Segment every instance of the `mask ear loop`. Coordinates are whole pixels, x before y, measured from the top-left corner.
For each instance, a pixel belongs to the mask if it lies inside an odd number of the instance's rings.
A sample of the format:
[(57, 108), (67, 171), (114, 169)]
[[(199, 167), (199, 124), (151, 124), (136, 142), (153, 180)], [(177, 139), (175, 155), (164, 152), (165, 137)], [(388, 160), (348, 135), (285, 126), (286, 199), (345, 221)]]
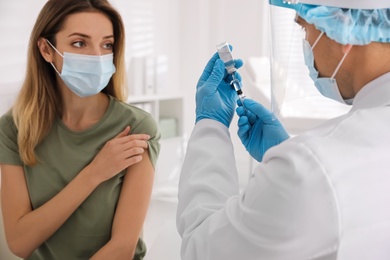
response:
[[(334, 79), (337, 73), (344, 61), (347, 56), (350, 50), (348, 50), (348, 52), (346, 52), (341, 60), (337, 66), (335, 70), (330, 79)], [(316, 40), (311, 48), (312, 51), (317, 44), (321, 38), (323, 36), (324, 32), (321, 32), (321, 33)]]
[(323, 35), (325, 33), (323, 32), (322, 31), (314, 43), (311, 48), (312, 51), (317, 44)]
[(52, 44), (48, 39), (45, 39), (48, 44), (63, 58), (64, 57)]
[[(48, 44), (63, 58), (64, 58), (62, 54), (56, 49), (48, 39), (45, 39)], [(57, 73), (59, 75), (61, 75), (52, 62), (50, 62), (50, 63), (54, 69)]]
[(344, 61), (347, 56), (352, 48), (350, 48), (344, 55), (340, 62), (339, 63), (331, 77), (331, 79), (335, 79), (333, 78), (335, 77), (337, 73)]

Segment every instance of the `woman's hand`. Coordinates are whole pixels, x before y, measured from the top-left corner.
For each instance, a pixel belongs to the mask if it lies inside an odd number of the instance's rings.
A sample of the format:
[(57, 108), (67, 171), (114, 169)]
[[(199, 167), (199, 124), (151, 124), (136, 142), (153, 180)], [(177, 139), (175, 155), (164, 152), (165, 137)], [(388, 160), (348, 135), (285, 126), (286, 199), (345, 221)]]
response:
[(107, 142), (93, 160), (88, 166), (91, 173), (94, 176), (101, 182), (103, 182), (111, 178), (128, 167), (141, 161), (144, 150), (148, 148), (148, 142), (150, 136), (146, 134), (137, 134), (129, 135), (130, 127), (128, 126), (120, 133), (115, 137)]

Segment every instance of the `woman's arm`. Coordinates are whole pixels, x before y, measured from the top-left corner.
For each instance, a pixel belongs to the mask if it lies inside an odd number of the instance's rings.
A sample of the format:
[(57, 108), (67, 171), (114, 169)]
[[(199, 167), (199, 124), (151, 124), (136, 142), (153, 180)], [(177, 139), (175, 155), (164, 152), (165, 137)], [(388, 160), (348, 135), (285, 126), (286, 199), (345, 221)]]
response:
[[(130, 128), (128, 127), (111, 140), (107, 142), (91, 163), (84, 168), (68, 185), (55, 196), (40, 207), (33, 210), (31, 204), (23, 168), (21, 166), (5, 165), (1, 165), (2, 190), (1, 188), (2, 209), (5, 233), (8, 245), (12, 252), (22, 258), (26, 258), (37, 248), (60, 228), (63, 224), (80, 205), (92, 192), (99, 184), (107, 180), (128, 167), (141, 161), (141, 155), (147, 146), (148, 135), (141, 134), (137, 135), (128, 135)], [(109, 156), (110, 160), (106, 160)]]
[(149, 204), (153, 185), (154, 175), (154, 168), (149, 158), (148, 151), (145, 151), (141, 162), (131, 166), (127, 170), (124, 180), (118, 204), (113, 223), (111, 240), (90, 259), (96, 260), (99, 259), (131, 259), (134, 255), (136, 247), (143, 225)]
[(1, 181), (2, 185), (1, 192), (1, 200), (5, 234), (8, 245), (11, 251), (16, 255), (23, 258), (27, 258), (30, 254), (53, 234), (69, 217), (98, 185), (95, 178), (88, 177), (92, 173), (87, 170), (81, 173), (73, 180), (59, 193), (54, 197), (36, 210), (32, 210), (31, 204), (23, 168), (21, 166), (5, 165), (1, 165)]

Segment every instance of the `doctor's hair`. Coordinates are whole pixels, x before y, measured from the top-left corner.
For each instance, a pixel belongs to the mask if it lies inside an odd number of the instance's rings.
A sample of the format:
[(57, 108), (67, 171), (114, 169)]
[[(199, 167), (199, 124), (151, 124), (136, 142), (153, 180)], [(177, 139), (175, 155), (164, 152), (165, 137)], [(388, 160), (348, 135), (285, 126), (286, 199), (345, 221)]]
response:
[(114, 43), (113, 47), (114, 63), (116, 71), (110, 80), (108, 86), (101, 91), (122, 101), (126, 100), (125, 69), (124, 53), (125, 41), (125, 32), (123, 22), (120, 15), (107, 0), (49, 0), (43, 7), (38, 16), (30, 37), (28, 48), (28, 56), (26, 70), (26, 74), (16, 101), (12, 109), (13, 119), (18, 130), (18, 146), (21, 159), (25, 165), (32, 166), (40, 159), (36, 157), (35, 148), (49, 132), (56, 117), (62, 115), (62, 100), (60, 92), (56, 83), (56, 75), (54, 70), (50, 64), (42, 57), (38, 47), (38, 42), (43, 39), (47, 39), (56, 47), (55, 35), (63, 28), (66, 18), (70, 15), (83, 12), (98, 12), (107, 16), (112, 23), (114, 34)]

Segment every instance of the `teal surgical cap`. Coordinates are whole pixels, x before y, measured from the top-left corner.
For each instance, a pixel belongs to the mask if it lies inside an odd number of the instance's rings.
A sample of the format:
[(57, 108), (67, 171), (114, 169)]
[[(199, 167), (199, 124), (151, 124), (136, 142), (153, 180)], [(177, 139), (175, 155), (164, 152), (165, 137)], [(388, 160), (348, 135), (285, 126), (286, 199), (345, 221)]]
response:
[(298, 15), (321, 31), (325, 32), (328, 37), (342, 44), (365, 45), (371, 42), (390, 42), (390, 9), (359, 10), (357, 9), (346, 9), (334, 7), (307, 5), (303, 4), (297, 11)]
[[(390, 2), (388, 8), (378, 9), (357, 9), (345, 8), (321, 5), (315, 5), (299, 3), (294, 4), (289, 1), (277, 0), (270, 0), (270, 4), (295, 9), (298, 15), (304, 19), (307, 23), (314, 24), (318, 30), (325, 32), (328, 37), (342, 44), (365, 45), (371, 42), (377, 42), (390, 43)], [(364, 0), (368, 2), (375, 2), (375, 0)]]

